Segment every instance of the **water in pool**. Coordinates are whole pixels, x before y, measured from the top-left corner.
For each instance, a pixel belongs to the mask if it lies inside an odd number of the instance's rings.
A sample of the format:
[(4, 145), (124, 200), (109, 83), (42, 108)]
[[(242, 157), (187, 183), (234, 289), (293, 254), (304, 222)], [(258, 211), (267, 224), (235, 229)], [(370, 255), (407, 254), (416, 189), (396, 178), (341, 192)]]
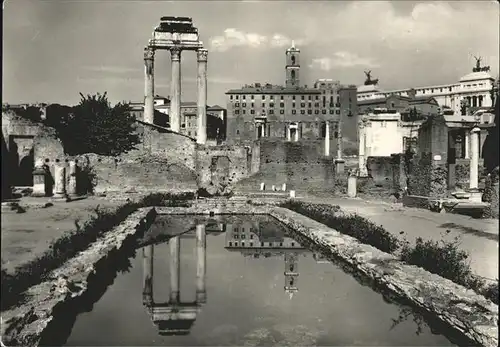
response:
[(270, 217), (256, 216), (233, 216), (210, 221), (186, 217), (164, 217), (159, 218), (139, 243), (130, 271), (119, 274), (90, 312), (79, 314), (66, 342), (67, 346), (123, 345), (132, 346), (274, 346), (391, 345), (434, 346), (453, 345), (445, 336), (433, 334), (425, 323), (419, 323), (413, 314), (406, 312), (407, 319), (397, 319), (405, 313), (401, 306), (384, 302), (382, 295), (361, 284), (334, 264), (302, 246), (290, 235), (285, 227)]

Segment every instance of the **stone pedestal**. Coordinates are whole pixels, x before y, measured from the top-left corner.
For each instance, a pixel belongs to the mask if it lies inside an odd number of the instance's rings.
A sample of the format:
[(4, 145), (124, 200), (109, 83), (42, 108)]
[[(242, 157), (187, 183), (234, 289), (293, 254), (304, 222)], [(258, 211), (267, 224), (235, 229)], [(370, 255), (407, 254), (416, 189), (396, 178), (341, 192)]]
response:
[(207, 99), (207, 60), (208, 50), (204, 49), (197, 50), (198, 71), (197, 82), (198, 89), (197, 118), (197, 143), (201, 144), (205, 144), (207, 139), (207, 131), (206, 127), (207, 123), (206, 117)]
[(56, 199), (67, 199), (68, 197), (66, 191), (66, 167), (61, 164), (60, 165), (56, 165), (54, 169), (54, 182), (54, 194), (53, 198)]
[(290, 190), (290, 198), (295, 198), (296, 197), (295, 190)]
[(276, 191), (276, 186), (274, 185), (272, 185), (271, 188), (272, 191)]
[(196, 299), (197, 303), (206, 303), (206, 232), (205, 225), (200, 224), (196, 226), (196, 245), (197, 259), (196, 282)]
[(260, 185), (260, 190), (263, 191), (265, 190), (265, 184), (263, 181)]
[(144, 52), (145, 74), (145, 88), (144, 111), (143, 120), (144, 122), (154, 124), (154, 49), (149, 47), (145, 47)]
[(150, 307), (153, 303), (153, 268), (154, 246), (150, 245), (143, 248), (143, 304)]
[(170, 299), (171, 303), (179, 303), (180, 299), (180, 241), (179, 236), (173, 238), (169, 240), (170, 256)]
[(282, 186), (282, 190), (285, 191), (286, 191), (287, 187), (286, 183), (283, 183)]
[(469, 201), (474, 202), (478, 202), (478, 203), (482, 202), (482, 193), (478, 190), (480, 189), (471, 189), (469, 190), (470, 198), (469, 196)]
[(345, 161), (342, 159), (335, 159), (335, 173), (338, 174), (344, 174), (345, 168)]
[(170, 48), (171, 56), (172, 69), (171, 88), (171, 95), (170, 116), (169, 114), (170, 122), (170, 126), (171, 130), (176, 132), (180, 132), (181, 114), (181, 66), (180, 62), (181, 58), (181, 48)]
[(356, 197), (357, 191), (357, 178), (355, 175), (351, 175), (348, 177), (347, 188), (347, 193), (348, 197), (352, 198)]
[(37, 163), (33, 172), (33, 191), (31, 195), (31, 196), (36, 197), (47, 197), (46, 190), (47, 171), (46, 167), (44, 167), (43, 163)]
[(73, 198), (77, 196), (77, 172), (78, 168), (76, 163), (74, 160), (70, 160), (72, 161), (69, 161), (69, 168), (68, 172), (69, 176), (68, 181), (67, 193), (70, 198), (73, 197)]

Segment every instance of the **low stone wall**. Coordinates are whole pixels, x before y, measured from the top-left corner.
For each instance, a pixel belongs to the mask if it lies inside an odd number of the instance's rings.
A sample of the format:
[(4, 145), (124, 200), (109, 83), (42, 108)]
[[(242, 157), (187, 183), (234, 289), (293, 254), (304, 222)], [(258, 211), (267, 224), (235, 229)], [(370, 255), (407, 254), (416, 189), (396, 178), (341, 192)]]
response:
[(155, 208), (142, 208), (133, 213), (123, 222), (74, 258), (66, 262), (63, 266), (52, 272), (46, 281), (30, 288), (26, 293), (30, 301), (11, 310), (2, 312), (1, 336), (4, 344), (10, 346), (38, 346), (43, 336), (51, 335), (47, 332), (52, 329), (51, 334), (57, 333), (57, 328), (51, 327), (51, 322), (56, 319), (56, 315), (62, 312), (66, 306), (74, 306), (76, 300), (83, 296), (96, 275), (101, 271), (105, 271), (113, 260), (113, 256), (121, 253), (129, 242), (133, 241), (149, 228), (156, 216)]
[(422, 268), (405, 264), (394, 256), (379, 250), (374, 247), (361, 243), (354, 238), (331, 229), (322, 224), (287, 209), (273, 207), (269, 210), (269, 214), (285, 225), (291, 228), (304, 238), (319, 246), (326, 255), (338, 259), (343, 263), (354, 273), (372, 281), (376, 284), (400, 298), (405, 300), (462, 336), (468, 339), (467, 345), (498, 346), (498, 306), (476, 293), (439, 276), (428, 272)]

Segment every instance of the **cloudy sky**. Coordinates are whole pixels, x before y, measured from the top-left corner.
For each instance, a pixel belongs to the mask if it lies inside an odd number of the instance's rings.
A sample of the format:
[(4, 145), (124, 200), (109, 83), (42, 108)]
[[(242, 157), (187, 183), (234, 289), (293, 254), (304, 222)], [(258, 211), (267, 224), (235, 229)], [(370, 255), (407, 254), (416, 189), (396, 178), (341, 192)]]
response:
[[(79, 92), (90, 93), (107, 91), (112, 102), (123, 100), (142, 101), (144, 90), (143, 48), (162, 15), (191, 16), (209, 53), (208, 70), (208, 104), (225, 104), (224, 92), (247, 83), (260, 82), (282, 84), (284, 79), (284, 51), (294, 39), (301, 51), (302, 83), (311, 85), (316, 78), (333, 78), (344, 83), (361, 84), (364, 80), (364, 70), (371, 70), (384, 89), (452, 83), (471, 70), (475, 56), (482, 56), (485, 64), (490, 65), (495, 78), (499, 73), (499, 6), (497, 1), (418, 2), (406, 1), (363, 1), (359, 2), (323, 1), (202, 1), (91, 1), (7, 0), (4, 4), (3, 29), (3, 102), (13, 103), (42, 101), (73, 104), (79, 101)], [(196, 100), (196, 55), (191, 52), (183, 55), (183, 101)], [(156, 53), (155, 68), (156, 94), (169, 96), (170, 58), (166, 51)]]

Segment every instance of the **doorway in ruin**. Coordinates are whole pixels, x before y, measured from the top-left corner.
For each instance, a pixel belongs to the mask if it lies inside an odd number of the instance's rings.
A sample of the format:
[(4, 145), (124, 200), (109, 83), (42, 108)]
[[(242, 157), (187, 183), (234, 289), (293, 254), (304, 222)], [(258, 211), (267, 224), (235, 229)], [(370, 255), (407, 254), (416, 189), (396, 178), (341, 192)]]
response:
[(33, 146), (34, 140), (33, 136), (24, 136), (20, 135), (18, 136), (10, 136), (9, 140), (10, 168), (13, 174), (11, 176), (13, 186), (33, 186), (34, 155), (34, 150)]

